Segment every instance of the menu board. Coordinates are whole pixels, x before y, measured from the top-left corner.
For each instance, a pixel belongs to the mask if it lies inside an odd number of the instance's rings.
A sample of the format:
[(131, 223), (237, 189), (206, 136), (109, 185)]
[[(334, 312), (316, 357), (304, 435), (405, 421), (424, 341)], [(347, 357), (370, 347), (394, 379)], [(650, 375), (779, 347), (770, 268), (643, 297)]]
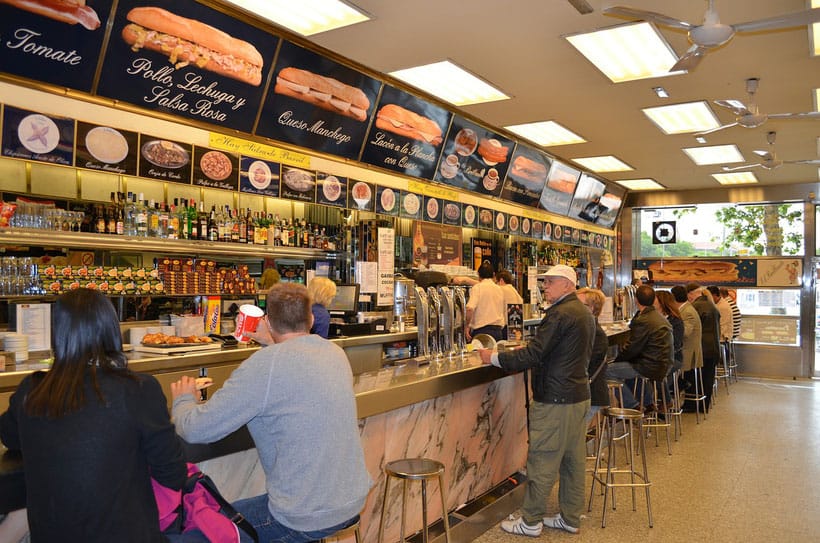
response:
[(441, 201), (439, 198), (432, 196), (425, 196), (423, 204), (423, 217), (425, 221), (438, 223), (442, 221), (442, 212)]
[(351, 187), (348, 193), (348, 199), (347, 208), (354, 209), (361, 211), (374, 211), (375, 186), (367, 182), (350, 180)]
[(441, 203), (442, 210), (441, 212), (443, 224), (447, 225), (460, 226), (462, 225), (462, 207), (461, 203), (453, 201), (446, 200)]
[(437, 264), (444, 265), (462, 265), (462, 238), (461, 229), (457, 227), (417, 222), (414, 226), (414, 232), (420, 228), (422, 244), (421, 251), (421, 264), (426, 260), (427, 265)]
[(48, 116), (30, 111), (12, 107), (5, 105), (3, 119), (2, 156), (69, 166), (73, 164), (75, 128), (73, 120), (54, 116)]
[(225, 190), (237, 190), (239, 175), (239, 156), (216, 150), (195, 146), (194, 150), (193, 173), (193, 185)]
[(552, 163), (548, 176), (546, 185), (540, 199), (540, 206), (548, 211), (559, 214), (564, 215), (568, 213), (570, 204), (580, 175), (580, 171), (555, 160)]
[(586, 173), (582, 173), (575, 191), (568, 215), (571, 217), (587, 221), (592, 223), (596, 223), (602, 213), (609, 209), (600, 202), (606, 188), (606, 184), (602, 181)]
[[(97, 94), (151, 109), (251, 133), (262, 99), (265, 79), (279, 39), (257, 28), (190, 0), (166, 3), (171, 10), (154, 7), (157, 3), (134, 0), (119, 0), (111, 36), (104, 59)], [(194, 33), (197, 41), (192, 48), (167, 46), (167, 42), (187, 37), (173, 35), (168, 29), (179, 28), (181, 33)], [(154, 33), (158, 25), (168, 34)]]
[(432, 179), (440, 154), (443, 135), (449, 124), (452, 114), (445, 109), (425, 101), (391, 86), (384, 85), (375, 119), (367, 136), (360, 161), (411, 176), (426, 179)]
[(316, 198), (316, 173), (285, 165), (283, 165), (280, 183), (280, 198), (295, 200), (307, 203), (314, 203)]
[(159, 180), (171, 182), (189, 184), (191, 180), (192, 168), (191, 164), (192, 148), (191, 144), (167, 140), (153, 136), (140, 134), (140, 145), (139, 176)]
[(359, 155), (373, 109), (381, 86), (381, 82), (311, 51), (286, 41), (282, 45), (278, 54), (272, 89), (266, 97), (257, 129), (257, 134), (346, 158), (355, 159)]
[(78, 121), (76, 132), (76, 149), (75, 166), (84, 168), (103, 171), (118, 174), (137, 175), (138, 152), (139, 148), (138, 144), (139, 136), (136, 132), (121, 130), (106, 126), (100, 126)]
[(59, 4), (48, 9), (50, 2), (31, 0), (15, 2), (0, 2), (0, 71), (90, 93), (102, 46), (108, 17), (111, 10), (112, 0), (88, 0), (82, 2)]
[(518, 144), (514, 153), (501, 194), (502, 199), (529, 206), (537, 207), (547, 179), (547, 175), (552, 162), (550, 158), (534, 149)]
[(376, 212), (382, 214), (397, 216), (399, 212), (400, 202), (400, 191), (392, 189), (393, 188), (378, 186), (376, 194)]
[(417, 219), (421, 218), (422, 198), (417, 194), (403, 190), (401, 193), (401, 203), (400, 216), (403, 218)]
[(280, 177), (281, 164), (257, 159), (252, 157), (242, 156), (240, 162), (240, 172), (239, 191), (246, 193), (277, 198), (279, 197)]
[(508, 161), (515, 142), (459, 116), (455, 116), (447, 138), (439, 167), (435, 174), (435, 180), (453, 186), (487, 195), (498, 196), (502, 188), (502, 182), (507, 172)]
[(601, 212), (596, 223), (605, 227), (613, 227), (616, 220), (623, 205), (623, 199), (626, 194), (626, 190), (620, 187), (615, 187), (608, 184), (601, 198), (600, 204), (605, 210)]
[(318, 186), (317, 193), (317, 203), (337, 207), (344, 207), (347, 200), (347, 189), (348, 181), (346, 177), (340, 177), (320, 172), (317, 175)]

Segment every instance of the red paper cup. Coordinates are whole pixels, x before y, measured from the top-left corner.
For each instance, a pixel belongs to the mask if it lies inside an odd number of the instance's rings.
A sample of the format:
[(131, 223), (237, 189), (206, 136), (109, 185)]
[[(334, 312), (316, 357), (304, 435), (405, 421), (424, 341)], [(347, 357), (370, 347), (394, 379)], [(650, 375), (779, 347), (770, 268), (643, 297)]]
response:
[(251, 339), (246, 334), (256, 331), (259, 322), (264, 315), (264, 311), (260, 308), (254, 305), (248, 304), (240, 306), (239, 311), (236, 317), (235, 328), (233, 335), (239, 342), (247, 342)]

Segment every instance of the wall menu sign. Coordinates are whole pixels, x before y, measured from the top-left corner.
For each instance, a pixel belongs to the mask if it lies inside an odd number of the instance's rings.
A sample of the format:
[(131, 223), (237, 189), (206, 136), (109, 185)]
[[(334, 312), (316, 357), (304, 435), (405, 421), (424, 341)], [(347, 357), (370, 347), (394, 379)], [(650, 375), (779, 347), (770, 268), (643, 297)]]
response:
[(191, 184), (191, 168), (192, 144), (171, 141), (148, 135), (140, 134), (140, 156), (138, 172), (140, 177), (185, 184)]
[(99, 95), (121, 100), (150, 109), (203, 121), (250, 133), (262, 98), (264, 77), (268, 72), (279, 38), (190, 0), (174, 1), (171, 12), (154, 6), (156, 2), (149, 3), (132, 0), (121, 0), (118, 5), (97, 91)]
[(420, 227), (424, 240), (428, 265), (438, 264), (443, 265), (461, 265), (463, 245), (462, 240), (462, 233), (460, 227), (446, 226), (435, 224), (424, 223), (417, 221), (414, 224), (414, 230)]
[(194, 146), (193, 177), (193, 184), (202, 187), (234, 191), (238, 189), (239, 169), (239, 156), (222, 152), (222, 151), (209, 149), (204, 147)]
[(562, 215), (567, 214), (581, 171), (554, 160), (549, 172), (546, 185), (540, 199), (539, 205), (548, 211)]
[(8, 106), (4, 106), (2, 136), (2, 156), (69, 166), (73, 164), (75, 131), (74, 120), (52, 116), (47, 116), (39, 113)]
[(279, 163), (257, 159), (253, 157), (242, 156), (240, 162), (240, 170), (239, 189), (241, 192), (276, 198), (279, 198), (279, 183), (281, 166)]
[(285, 41), (279, 51), (272, 88), (265, 100), (256, 134), (351, 159), (357, 159), (367, 130), (369, 119), (381, 86), (381, 82), (306, 49)]
[(88, 0), (50, 9), (46, 6), (47, 2), (34, 0), (25, 2), (0, 2), (0, 71), (90, 93), (105, 34), (107, 17), (111, 10), (112, 0)]
[(547, 179), (547, 175), (552, 162), (550, 158), (534, 149), (518, 144), (513, 155), (503, 188), (500, 197), (506, 200), (533, 207), (537, 207)]
[(453, 186), (487, 195), (498, 196), (501, 191), (514, 142), (459, 116), (455, 116), (445, 145), (441, 163), (435, 174), (435, 180)]
[(343, 208), (347, 200), (347, 195), (348, 179), (344, 177), (318, 172), (317, 177), (319, 185), (317, 192), (317, 203), (325, 205)]
[(77, 144), (76, 149), (75, 166), (89, 169), (98, 170), (121, 175), (137, 175), (137, 164), (139, 152), (139, 135), (134, 132), (78, 121), (76, 135)]
[(367, 136), (360, 161), (414, 177), (432, 180), (439, 157), (444, 132), (449, 125), (452, 114), (446, 110), (391, 86), (385, 84), (379, 102), (374, 121)]
[(283, 166), (282, 171), (280, 187), (280, 197), (307, 203), (314, 203), (316, 192), (316, 173), (288, 166)]

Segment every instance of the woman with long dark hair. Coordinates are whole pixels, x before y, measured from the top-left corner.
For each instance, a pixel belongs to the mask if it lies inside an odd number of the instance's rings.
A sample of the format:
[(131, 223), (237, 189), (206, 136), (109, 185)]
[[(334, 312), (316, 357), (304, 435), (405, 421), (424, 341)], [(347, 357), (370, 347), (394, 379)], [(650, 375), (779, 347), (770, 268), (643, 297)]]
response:
[(0, 439), (9, 449), (22, 451), (25, 468), (28, 518), (32, 542), (59, 541), (106, 542), (161, 542), (167, 540), (159, 529), (158, 512), (151, 485), (150, 478), (169, 488), (180, 489), (185, 482), (186, 472), (182, 445), (169, 418), (166, 399), (158, 382), (151, 376), (130, 372), (123, 352), (118, 318), (110, 300), (95, 290), (77, 289), (60, 296), (52, 307), (52, 347), (54, 362), (50, 371), (34, 373), (25, 378), (11, 397), (9, 408), (0, 418)]

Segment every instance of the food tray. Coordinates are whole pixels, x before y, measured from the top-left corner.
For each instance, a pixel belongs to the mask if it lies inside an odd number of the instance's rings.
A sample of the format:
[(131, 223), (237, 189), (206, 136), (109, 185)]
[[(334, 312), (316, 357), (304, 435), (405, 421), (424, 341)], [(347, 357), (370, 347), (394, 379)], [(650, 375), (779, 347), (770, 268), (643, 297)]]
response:
[(220, 350), (223, 343), (217, 342), (212, 343), (189, 343), (175, 344), (145, 345), (139, 344), (134, 347), (136, 351), (161, 354), (173, 354), (187, 352), (214, 350)]

